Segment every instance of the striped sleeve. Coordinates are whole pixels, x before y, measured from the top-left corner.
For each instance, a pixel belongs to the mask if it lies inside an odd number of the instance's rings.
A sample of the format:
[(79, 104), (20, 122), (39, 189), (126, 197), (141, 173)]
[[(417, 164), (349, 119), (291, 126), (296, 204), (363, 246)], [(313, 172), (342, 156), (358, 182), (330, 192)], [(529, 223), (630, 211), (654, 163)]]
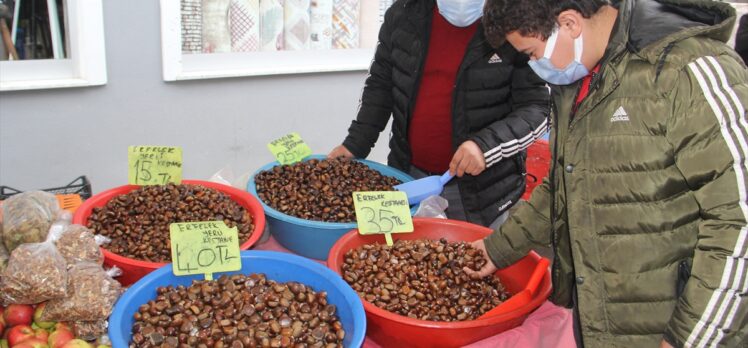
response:
[(521, 138), (508, 140), (508, 141), (500, 143), (496, 146), (485, 152), (484, 155), (487, 167), (488, 167), (501, 161), (502, 159), (509, 158), (526, 149), (537, 139), (548, 131), (548, 120), (546, 117), (539, 126)]
[(692, 189), (701, 209), (701, 217), (690, 276), (664, 334), (665, 340), (676, 347), (737, 347), (746, 338), (748, 322), (748, 177), (748, 122), (745, 106), (748, 99), (748, 71), (730, 55), (715, 57), (702, 57), (689, 64), (681, 76), (681, 82), (675, 94), (675, 112), (668, 125), (668, 137), (674, 147), (676, 164)]

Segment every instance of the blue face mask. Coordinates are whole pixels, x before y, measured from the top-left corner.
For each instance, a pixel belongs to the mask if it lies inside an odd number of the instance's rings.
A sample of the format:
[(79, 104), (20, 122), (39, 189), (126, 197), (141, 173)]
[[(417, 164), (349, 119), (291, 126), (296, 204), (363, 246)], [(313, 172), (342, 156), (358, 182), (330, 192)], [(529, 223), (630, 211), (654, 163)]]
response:
[(537, 60), (528, 62), (529, 65), (538, 76), (549, 83), (556, 85), (569, 85), (585, 77), (589, 72), (587, 68), (581, 63), (581, 59), (583, 48), (583, 41), (581, 33), (574, 41), (574, 60), (566, 67), (562, 69), (556, 68), (550, 60), (554, 50), (558, 36), (558, 29), (556, 29), (547, 40), (544, 56)]
[(457, 27), (466, 27), (472, 24), (482, 16), (485, 0), (437, 0), (437, 4), (439, 12), (448, 22)]

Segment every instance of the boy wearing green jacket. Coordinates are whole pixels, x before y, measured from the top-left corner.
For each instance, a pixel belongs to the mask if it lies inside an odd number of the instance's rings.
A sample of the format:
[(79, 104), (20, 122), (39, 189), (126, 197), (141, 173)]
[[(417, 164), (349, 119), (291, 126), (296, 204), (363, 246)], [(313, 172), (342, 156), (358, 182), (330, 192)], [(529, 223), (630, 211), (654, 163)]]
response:
[(531, 56), (531, 68), (552, 86), (553, 125), (551, 139), (553, 158), (550, 176), (533, 193), (530, 201), (489, 237), (474, 244), (487, 252), (492, 262), (477, 273), (484, 276), (517, 261), (535, 246), (552, 245), (556, 255), (552, 268), (554, 290), (551, 301), (574, 309), (577, 341), (589, 347), (748, 347), (748, 126), (748, 68), (726, 43), (734, 26), (735, 12), (729, 4), (699, 0), (625, 0), (614, 3), (602, 0), (487, 0), (483, 19), (488, 41), (497, 46), (506, 40), (518, 50)]

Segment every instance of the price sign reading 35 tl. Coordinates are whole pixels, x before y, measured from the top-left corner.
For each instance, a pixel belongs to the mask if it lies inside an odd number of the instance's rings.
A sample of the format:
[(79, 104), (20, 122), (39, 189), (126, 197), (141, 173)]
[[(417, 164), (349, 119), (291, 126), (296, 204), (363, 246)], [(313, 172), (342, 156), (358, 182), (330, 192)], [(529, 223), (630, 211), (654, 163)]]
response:
[(414, 231), (410, 208), (406, 193), (399, 191), (389, 191), (387, 192), (353, 192), (353, 198), (359, 233), (363, 235), (370, 234), (384, 234), (388, 245), (392, 245), (391, 233), (405, 233)]
[(182, 179), (182, 151), (181, 147), (156, 146), (128, 146), (128, 182), (132, 185), (164, 185), (168, 183), (180, 184)]
[(175, 223), (170, 225), (171, 248), (173, 271), (176, 276), (198, 274), (205, 274), (206, 280), (212, 280), (212, 273), (236, 271), (241, 269), (240, 251), (237, 227), (230, 228), (222, 221)]
[(269, 150), (281, 165), (292, 164), (300, 161), (312, 154), (312, 150), (303, 140), (298, 133), (294, 132), (273, 141), (267, 145)]

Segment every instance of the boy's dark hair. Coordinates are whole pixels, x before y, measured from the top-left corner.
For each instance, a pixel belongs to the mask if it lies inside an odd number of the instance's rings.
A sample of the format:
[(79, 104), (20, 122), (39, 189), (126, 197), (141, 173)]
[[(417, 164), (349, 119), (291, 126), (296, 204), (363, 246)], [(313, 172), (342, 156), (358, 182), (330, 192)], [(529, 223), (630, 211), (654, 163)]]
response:
[(503, 44), (507, 34), (515, 31), (524, 36), (532, 36), (537, 35), (544, 39), (548, 38), (557, 24), (557, 15), (566, 10), (577, 10), (584, 18), (589, 18), (596, 13), (601, 7), (612, 4), (607, 0), (486, 0), (482, 21), (488, 42), (496, 48)]

